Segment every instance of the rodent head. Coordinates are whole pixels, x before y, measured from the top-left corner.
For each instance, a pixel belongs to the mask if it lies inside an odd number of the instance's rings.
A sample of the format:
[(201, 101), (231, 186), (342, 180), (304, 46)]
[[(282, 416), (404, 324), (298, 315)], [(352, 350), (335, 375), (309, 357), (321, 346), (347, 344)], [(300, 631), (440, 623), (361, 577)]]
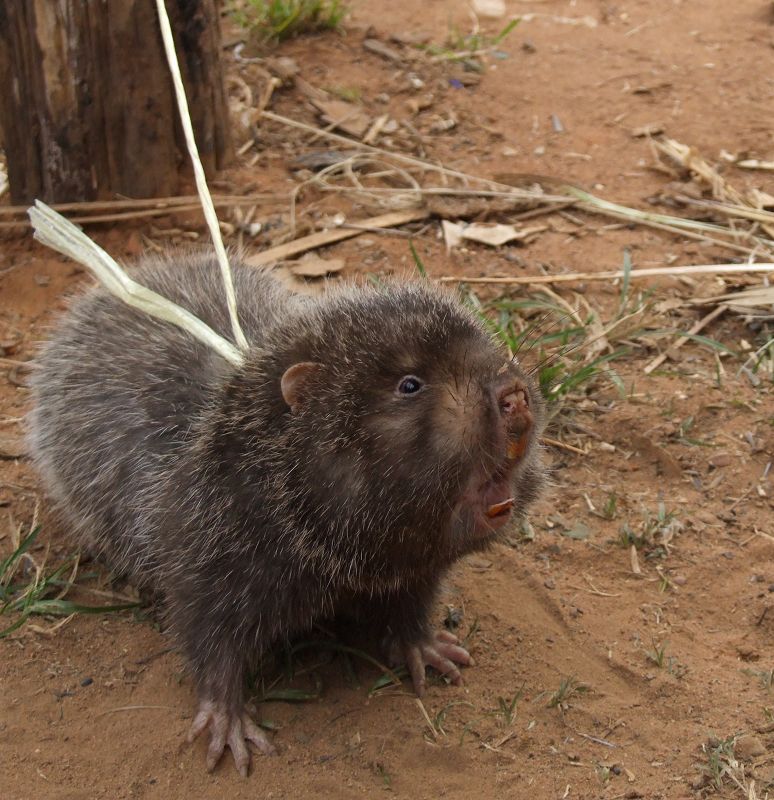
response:
[(273, 425), (283, 441), (282, 452), (287, 459), (285, 487), (294, 495), (291, 506), (307, 525), (340, 530), (342, 536), (358, 539), (357, 546), (377, 545), (380, 556), (394, 563), (420, 558), (446, 563), (489, 542), (515, 511), (520, 513), (533, 496), (539, 479), (535, 444), (542, 417), (541, 402), (528, 377), (499, 349), (477, 319), (448, 294), (418, 283), (381, 289), (340, 291), (303, 310), (277, 333), (259, 367), (273, 387)]

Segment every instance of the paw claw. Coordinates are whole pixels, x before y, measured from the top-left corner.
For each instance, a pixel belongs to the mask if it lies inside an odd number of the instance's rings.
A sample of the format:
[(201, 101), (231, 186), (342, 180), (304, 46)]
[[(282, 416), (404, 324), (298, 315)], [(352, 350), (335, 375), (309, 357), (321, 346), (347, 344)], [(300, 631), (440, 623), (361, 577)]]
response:
[(474, 663), (469, 653), (460, 645), (457, 637), (447, 631), (438, 631), (428, 639), (416, 644), (406, 645), (402, 647), (407, 667), (413, 683), (416, 694), (421, 698), (424, 694), (426, 687), (425, 671), (427, 666), (431, 666), (455, 685), (463, 684), (462, 674), (456, 665), (470, 666)]
[(190, 743), (205, 729), (209, 729), (210, 738), (205, 759), (206, 768), (210, 773), (214, 770), (221, 758), (227, 745), (231, 751), (236, 769), (244, 777), (248, 776), (250, 761), (250, 752), (246, 742), (251, 742), (260, 752), (273, 755), (276, 751), (264, 734), (245, 710), (241, 714), (227, 711), (220, 705), (208, 699), (200, 702), (199, 709), (188, 732), (187, 738)]

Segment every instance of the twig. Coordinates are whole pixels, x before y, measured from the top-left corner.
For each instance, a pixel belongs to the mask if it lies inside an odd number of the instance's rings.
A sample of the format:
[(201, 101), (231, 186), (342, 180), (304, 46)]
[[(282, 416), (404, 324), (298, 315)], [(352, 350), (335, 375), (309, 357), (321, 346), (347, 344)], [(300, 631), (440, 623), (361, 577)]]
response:
[[(509, 188), (507, 184), (478, 177), (421, 159), (390, 151), (371, 145), (367, 145), (357, 140), (327, 131), (265, 110), (261, 116), (286, 126), (291, 127), (315, 134), (320, 137), (331, 139), (346, 144), (351, 147), (375, 153), (425, 170), (437, 172), (446, 176), (458, 178), (466, 182), (473, 180), (485, 185), (500, 189)], [(535, 199), (543, 199), (535, 192), (530, 195)]]
[(690, 337), (698, 333), (711, 322), (727, 310), (727, 305), (720, 305), (702, 318), (691, 327), (686, 335), (679, 337), (669, 349), (652, 360), (644, 369), (645, 374), (649, 374), (662, 364), (669, 356), (669, 351), (677, 350), (689, 341)]
[(599, 590), (594, 584), (590, 577), (586, 574), (582, 575), (586, 581), (591, 588), (587, 591), (598, 596), (611, 598), (616, 597), (621, 597), (620, 593), (609, 593)]
[[(53, 204), (49, 206), (60, 213), (69, 212), (114, 211), (149, 208), (171, 208), (182, 205), (200, 204), (198, 195), (181, 195), (156, 198), (124, 199), (105, 201), (85, 201)], [(263, 202), (286, 201), (285, 196), (269, 193), (261, 193), (250, 195), (214, 195), (212, 199), (215, 206), (231, 206), (250, 205)], [(0, 206), (0, 216), (24, 216), (26, 221), (27, 205), (17, 205), (15, 206)]]
[(721, 214), (732, 217), (738, 217), (770, 224), (774, 224), (774, 212), (770, 212), (765, 210), (742, 205), (738, 205), (716, 201), (696, 199), (681, 195), (677, 195), (675, 199), (680, 203), (714, 211)]
[(590, 741), (604, 746), (610, 748), (617, 748), (618, 745), (601, 738), (590, 735), (581, 732), (577, 732), (579, 736)]
[[(116, 222), (142, 218), (154, 217), (200, 210), (202, 205), (197, 202), (191, 204), (155, 209), (141, 209), (119, 213), (82, 216), (68, 217), (72, 223), (84, 224), (107, 222)], [(17, 227), (28, 227), (30, 223), (26, 220), (16, 220), (12, 221), (0, 221), (0, 229), (5, 229)]]
[(562, 449), (585, 456), (587, 453), (583, 449), (546, 436), (541, 436), (541, 442), (547, 445)]
[(108, 709), (97, 714), (97, 717), (109, 714), (128, 711), (137, 710), (159, 709), (162, 710), (174, 710), (174, 707), (165, 705), (129, 705), (131, 706), (115, 707), (117, 708)]
[(355, 237), (364, 233), (366, 229), (394, 227), (411, 222), (426, 219), (430, 214), (428, 210), (415, 209), (411, 210), (393, 212), (371, 218), (356, 221), (357, 228), (339, 228), (315, 233), (256, 254), (245, 259), (245, 263), (251, 266), (260, 266), (285, 259), (291, 256), (347, 239)]
[(733, 511), (752, 491), (755, 485), (751, 485), (735, 501), (730, 505), (726, 511), (727, 513)]
[[(623, 271), (610, 271), (593, 273), (587, 272), (565, 273), (557, 275), (546, 275), (503, 277), (474, 277), (444, 276), (439, 278), (439, 282), (462, 282), (472, 284), (500, 284), (504, 285), (545, 284), (581, 281), (606, 281), (622, 278), (627, 274)], [(774, 263), (760, 263), (758, 264), (725, 264), (643, 269), (631, 270), (628, 274), (631, 280), (647, 277), (705, 274), (756, 273), (760, 272), (767, 273), (774, 272)]]

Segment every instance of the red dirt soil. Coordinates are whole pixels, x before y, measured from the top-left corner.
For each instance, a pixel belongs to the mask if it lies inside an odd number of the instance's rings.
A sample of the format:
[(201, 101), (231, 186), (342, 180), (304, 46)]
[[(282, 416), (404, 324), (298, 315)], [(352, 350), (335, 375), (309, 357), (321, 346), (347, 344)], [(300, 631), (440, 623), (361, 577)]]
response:
[[(761, 798), (774, 775), (772, 671), (774, 664), (772, 477), (765, 472), (774, 452), (772, 385), (752, 386), (731, 361), (719, 386), (713, 353), (690, 343), (652, 377), (642, 371), (655, 352), (641, 351), (616, 366), (630, 394), (625, 400), (605, 384), (566, 408), (575, 425), (549, 432), (588, 449), (584, 456), (549, 448), (553, 484), (532, 515), (535, 540), (518, 539), (466, 560), (451, 574), (443, 602), (460, 609), (476, 665), (465, 670), (463, 688), (434, 683), (421, 707), (407, 688), (368, 694), (379, 672), (358, 661), (352, 674), (341, 660), (316, 653), (291, 686), (320, 690), (316, 702), (264, 704), (258, 716), (274, 722), (278, 757), (254, 756), (250, 778), (241, 780), (227, 757), (211, 775), (204, 770), (204, 742), (185, 743), (195, 697), (181, 658), (149, 620), (131, 614), (78, 615), (53, 631), (56, 620), (35, 618), (0, 643), (0, 793), (7, 800), (32, 798), (364, 797), (451, 798), (688, 798), (716, 792), (701, 776), (707, 741), (747, 733), (736, 749)], [(397, 34), (444, 39), (451, 23), (469, 31), (468, 5), (460, 1), (357, 2), (344, 36), (333, 33), (293, 41), (279, 48), (314, 86), (356, 89), (368, 113), (406, 118), (406, 72), (415, 71), (435, 97), (413, 124), (425, 132), (433, 115), (456, 117), (455, 128), (423, 138), (427, 156), (475, 174), (534, 173), (573, 181), (608, 199), (643, 208), (670, 180), (652, 169), (649, 145), (631, 131), (654, 123), (716, 162), (722, 150), (773, 159), (774, 12), (764, 0), (506, 1), (508, 15), (531, 14), (498, 46), (508, 56), (488, 59), (479, 84), (454, 89), (455, 65), (400, 65), (363, 49), (363, 40)], [(518, 251), (477, 246), (447, 254), (430, 227), (416, 241), (430, 276), (463, 276), (616, 269), (628, 247), (635, 267), (726, 261), (728, 252), (647, 228), (608, 227), (609, 219), (586, 217), (582, 227), (551, 214), (546, 231)], [(88, 282), (81, 271), (19, 233), (7, 233), (0, 247), (0, 341), (7, 359), (27, 360), (69, 292)], [(39, 499), (45, 525), (34, 558), (57, 566), (74, 551), (66, 532), (45, 516), (45, 499), (27, 459), (0, 458), (0, 559), (11, 551), (13, 525), (29, 526)], [(309, 149), (308, 138), (267, 124), (259, 160), (248, 169), (249, 152), (223, 180), (232, 187), (252, 182), (258, 191), (288, 191), (287, 160)], [(329, 249), (346, 262), (345, 274), (411, 272), (414, 266), (405, 239), (368, 234)], [(196, 216), (88, 229), (114, 256), (135, 256), (143, 249), (143, 234), (167, 247), (161, 229), (203, 230)], [(637, 531), (657, 514), (660, 500), (680, 524), (672, 541), (651, 559), (639, 553), (640, 575), (633, 572), (629, 549), (618, 544), (623, 524)], [(0, 361), (0, 441), (18, 440), (28, 400), (23, 371)], [(657, 298), (714, 294), (744, 282), (702, 276), (689, 285), (672, 278), (652, 284)], [(735, 348), (753, 336), (737, 318), (725, 314), (705, 333)], [(278, 113), (316, 122), (299, 91), (277, 91), (270, 107)], [(615, 310), (619, 287), (590, 283), (576, 288), (594, 309)], [(774, 193), (771, 175), (728, 168), (729, 181)], [(689, 327), (697, 313), (682, 311), (660, 321), (662, 327)], [(618, 499), (614, 520), (591, 513), (603, 509), (612, 492)], [(571, 677), (581, 687), (552, 703), (559, 686)], [(726, 778), (719, 797), (747, 797)], [(229, 70), (249, 82), (255, 74), (232, 61)], [(85, 590), (76, 597), (87, 604), (110, 602)], [(485, 32), (496, 35), (504, 20), (481, 20)], [(103, 573), (84, 585), (111, 591)], [(580, 522), (589, 529), (586, 538), (568, 537)], [(502, 709), (520, 692), (512, 717)]]

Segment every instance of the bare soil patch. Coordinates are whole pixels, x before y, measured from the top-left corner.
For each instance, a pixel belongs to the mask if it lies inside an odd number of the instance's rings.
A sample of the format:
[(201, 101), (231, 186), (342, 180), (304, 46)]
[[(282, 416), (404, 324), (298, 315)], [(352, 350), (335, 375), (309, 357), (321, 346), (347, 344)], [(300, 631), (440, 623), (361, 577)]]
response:
[[(451, 574), (438, 621), (454, 608), (476, 660), (462, 688), (433, 684), (422, 708), (407, 690), (369, 691), (380, 676), (372, 666), (321, 652), (310, 655), (290, 686), (319, 694), (316, 702), (263, 704), (259, 716), (274, 723), (278, 758), (254, 757), (251, 778), (242, 781), (226, 758), (212, 776), (204, 771), (203, 743), (185, 744), (194, 695), (181, 660), (149, 617), (130, 612), (59, 619), (35, 617), (0, 643), (0, 773), (6, 798), (348, 797), (615, 798), (766, 797), (774, 777), (774, 584), (771, 462), (774, 455), (774, 402), (771, 381), (755, 386), (738, 369), (743, 360), (690, 342), (650, 376), (642, 371), (666, 341), (655, 339), (615, 362), (625, 396), (606, 380), (570, 395), (550, 434), (586, 452), (547, 448), (553, 486), (531, 516), (534, 537), (514, 534), (490, 553), (469, 558)], [(482, 60), (482, 73), (466, 71), (457, 61), (412, 55), (412, 42), (442, 42), (453, 25), (466, 33), (471, 23), (465, 2), (358, 2), (344, 36), (332, 33), (287, 42), (275, 55), (294, 59), (304, 80), (373, 120), (383, 114), (412, 126), (381, 133), (377, 141), (482, 177), (521, 173), (554, 176), (633, 207), (673, 211), (649, 204), (675, 179), (655, 170), (648, 142), (632, 134), (648, 125), (696, 148), (738, 186), (774, 193), (773, 173), (740, 169), (720, 159), (722, 151), (774, 160), (771, 117), (774, 30), (771, 4), (762, 0), (506, 1), (508, 14), (531, 15)], [(27, 399), (25, 363), (69, 293), (88, 281), (81, 270), (14, 231), (5, 231), (0, 256), (0, 558), (11, 552), (14, 529), (28, 530), (39, 502), (44, 529), (31, 555), (56, 567), (73, 553), (66, 531), (47, 517), (36, 476), (18, 450)], [(734, 253), (652, 229), (557, 213), (540, 218), (546, 229), (525, 243), (494, 248), (473, 244), (447, 253), (435, 222), (410, 225), (419, 255), (432, 279), (620, 269), (627, 249), (635, 268), (728, 261)], [(289, 192), (299, 181), (293, 158), (331, 146), (306, 133), (262, 121), (256, 141), (214, 188), (225, 193)], [(115, 256), (132, 258), (148, 247), (206, 241), (197, 213), (91, 226), (88, 231)], [(416, 273), (406, 237), (371, 231), (320, 252), (344, 261), (343, 277)], [(703, 314), (681, 301), (761, 283), (759, 276), (653, 280), (653, 327), (685, 330)], [(287, 220), (288, 204), (258, 205), (249, 221), (263, 224), (258, 236), (240, 235), (248, 250), (273, 245)], [(577, 293), (607, 320), (616, 312), (621, 286), (589, 282), (555, 290), (571, 304)], [(270, 107), (277, 114), (321, 124), (299, 84), (275, 88)], [(738, 352), (757, 335), (737, 314), (725, 313), (703, 332)], [(297, 236), (309, 231), (346, 203), (308, 191), (300, 198)], [(103, 603), (113, 590), (101, 568), (84, 563), (75, 597), (82, 603)], [(231, 46), (233, 89), (261, 95), (267, 81), (263, 66), (236, 60)], [(483, 33), (495, 37), (504, 20), (481, 20)], [(503, 293), (490, 286), (477, 292), (485, 300)]]

